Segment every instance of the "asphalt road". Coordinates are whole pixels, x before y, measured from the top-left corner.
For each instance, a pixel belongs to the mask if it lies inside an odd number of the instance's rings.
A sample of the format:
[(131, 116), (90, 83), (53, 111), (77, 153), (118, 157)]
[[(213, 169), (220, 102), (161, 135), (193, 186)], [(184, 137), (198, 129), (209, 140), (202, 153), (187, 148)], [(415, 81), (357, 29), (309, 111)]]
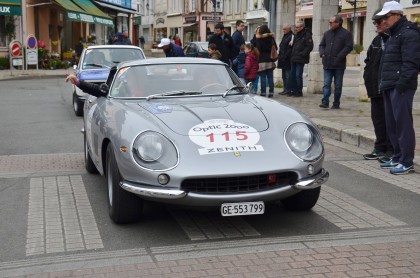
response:
[[(348, 242), (374, 238), (377, 234), (379, 243), (388, 244), (399, 240), (418, 243), (420, 238), (410, 237), (420, 226), (420, 195), (419, 174), (392, 177), (386, 170), (379, 169), (377, 161), (364, 161), (360, 154), (363, 150), (326, 138), (326, 154), (325, 167), (330, 173), (330, 179), (321, 192), (321, 198), (313, 210), (305, 212), (290, 212), (278, 204), (269, 204), (264, 215), (241, 217), (223, 218), (218, 211), (194, 211), (146, 202), (142, 222), (129, 225), (115, 225), (108, 216), (105, 180), (102, 176), (89, 174), (84, 170), (83, 157), (82, 119), (74, 115), (71, 103), (71, 86), (65, 83), (63, 79), (16, 80), (0, 82), (1, 109), (0, 118), (0, 277), (58, 271), (70, 268), (63, 262), (71, 258), (79, 263), (69, 264), (76, 269), (84, 269), (90, 267), (88, 262), (95, 261), (99, 267), (98, 258), (104, 258), (103, 265), (125, 264), (135, 257), (137, 263), (150, 260), (155, 261), (185, 257), (203, 256), (188, 252), (200, 245), (200, 252), (212, 254), (217, 252), (227, 255), (254, 247), (256, 252), (268, 251), (275, 246), (269, 242), (295, 243), (304, 240), (333, 242), (344, 237)], [(115, 260), (120, 257), (123, 262)]]

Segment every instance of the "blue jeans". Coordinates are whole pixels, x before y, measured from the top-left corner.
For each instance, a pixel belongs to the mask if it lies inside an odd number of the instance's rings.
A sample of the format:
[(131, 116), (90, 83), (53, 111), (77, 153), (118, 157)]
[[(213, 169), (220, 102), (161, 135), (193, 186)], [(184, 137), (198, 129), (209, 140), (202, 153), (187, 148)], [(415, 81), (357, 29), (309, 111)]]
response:
[(291, 91), (296, 95), (302, 95), (303, 85), (303, 74), (304, 64), (300, 63), (295, 63), (295, 62), (291, 64), (291, 68), (290, 79), (291, 79), (289, 87), (290, 87), (290, 91)]
[(331, 94), (331, 88), (332, 80), (334, 77), (334, 100), (333, 104), (334, 106), (338, 106), (340, 105), (340, 101), (342, 90), (343, 78), (345, 69), (324, 69), (324, 81), (323, 94), (322, 103), (328, 105), (329, 105), (329, 98)]
[(267, 70), (259, 72), (259, 74), (261, 78), (261, 96), (265, 96), (266, 94), (267, 81), (268, 81), (269, 89), (269, 95), (273, 95), (274, 93), (274, 86), (273, 73), (273, 69), (267, 69)]
[(254, 82), (254, 90), (252, 90), (256, 93), (258, 90), (258, 84), (259, 78), (259, 74), (257, 74), (257, 76)]
[(290, 74), (291, 70), (289, 69), (282, 69), (282, 77), (284, 89), (283, 90), (284, 92), (288, 92), (290, 91), (289, 86)]

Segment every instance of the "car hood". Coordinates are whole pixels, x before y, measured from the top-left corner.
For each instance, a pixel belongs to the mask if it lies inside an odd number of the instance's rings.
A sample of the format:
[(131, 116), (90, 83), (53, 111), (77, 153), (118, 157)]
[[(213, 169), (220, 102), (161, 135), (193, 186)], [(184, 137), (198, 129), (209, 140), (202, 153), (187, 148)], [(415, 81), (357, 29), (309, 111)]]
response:
[[(221, 98), (207, 99), (199, 98), (175, 101), (173, 100), (156, 100), (152, 102), (141, 103), (138, 105), (148, 113), (153, 114), (169, 128), (180, 135), (189, 135), (190, 130), (194, 127), (205, 128), (213, 128), (219, 124), (226, 125), (226, 124), (238, 126), (247, 126), (259, 132), (268, 129), (268, 122), (261, 108), (250, 98), (244, 98), (240, 95), (227, 98)], [(235, 100), (235, 98), (240, 98), (241, 101)]]
[(92, 70), (84, 70), (79, 72), (79, 74), (78, 78), (82, 80), (106, 80), (109, 74), (110, 70), (111, 69), (96, 69)]

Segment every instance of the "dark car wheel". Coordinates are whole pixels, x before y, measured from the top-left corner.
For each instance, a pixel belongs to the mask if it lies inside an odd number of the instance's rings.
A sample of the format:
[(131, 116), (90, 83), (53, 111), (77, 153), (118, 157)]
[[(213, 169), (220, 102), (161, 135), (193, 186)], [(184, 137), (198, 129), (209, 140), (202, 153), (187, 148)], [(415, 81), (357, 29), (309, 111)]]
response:
[(286, 199), (282, 200), (281, 201), (285, 208), (290, 210), (297, 211), (308, 210), (312, 208), (317, 203), (320, 193), (321, 187), (316, 188), (308, 190), (303, 190), (295, 195), (292, 196)]
[(108, 187), (109, 213), (110, 217), (115, 223), (119, 224), (123, 224), (135, 222), (139, 220), (141, 216), (142, 210), (142, 200), (135, 195), (125, 190), (120, 187), (120, 183), (122, 180), (115, 157), (113, 149), (111, 142), (108, 146), (106, 154), (106, 178)]
[(87, 171), (88, 172), (93, 174), (98, 173), (98, 171), (96, 167), (91, 158), (90, 154), (88, 150), (87, 140), (86, 137), (86, 133), (84, 136), (84, 152), (85, 164), (85, 168)]
[(76, 115), (77, 116), (83, 116), (83, 108), (84, 102), (80, 100), (79, 99), (76, 93), (74, 91), (73, 96), (73, 108)]

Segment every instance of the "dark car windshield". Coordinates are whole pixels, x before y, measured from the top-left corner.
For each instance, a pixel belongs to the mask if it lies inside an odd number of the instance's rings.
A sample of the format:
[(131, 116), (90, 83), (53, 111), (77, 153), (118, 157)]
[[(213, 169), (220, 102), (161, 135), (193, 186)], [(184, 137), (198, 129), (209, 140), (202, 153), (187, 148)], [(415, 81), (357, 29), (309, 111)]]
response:
[(87, 49), (83, 58), (82, 63), (82, 70), (93, 69), (110, 68), (118, 63), (131, 60), (144, 59), (144, 57), (140, 49), (130, 48), (96, 48), (92, 49)]
[(222, 95), (229, 89), (236, 85), (243, 86), (231, 71), (223, 64), (195, 64), (165, 64), (147, 65), (128, 67), (120, 69), (116, 74), (115, 80), (110, 91), (110, 97), (129, 98), (148, 97), (154, 95), (159, 95), (159, 97), (167, 97), (177, 95), (185, 95), (218, 94)]

